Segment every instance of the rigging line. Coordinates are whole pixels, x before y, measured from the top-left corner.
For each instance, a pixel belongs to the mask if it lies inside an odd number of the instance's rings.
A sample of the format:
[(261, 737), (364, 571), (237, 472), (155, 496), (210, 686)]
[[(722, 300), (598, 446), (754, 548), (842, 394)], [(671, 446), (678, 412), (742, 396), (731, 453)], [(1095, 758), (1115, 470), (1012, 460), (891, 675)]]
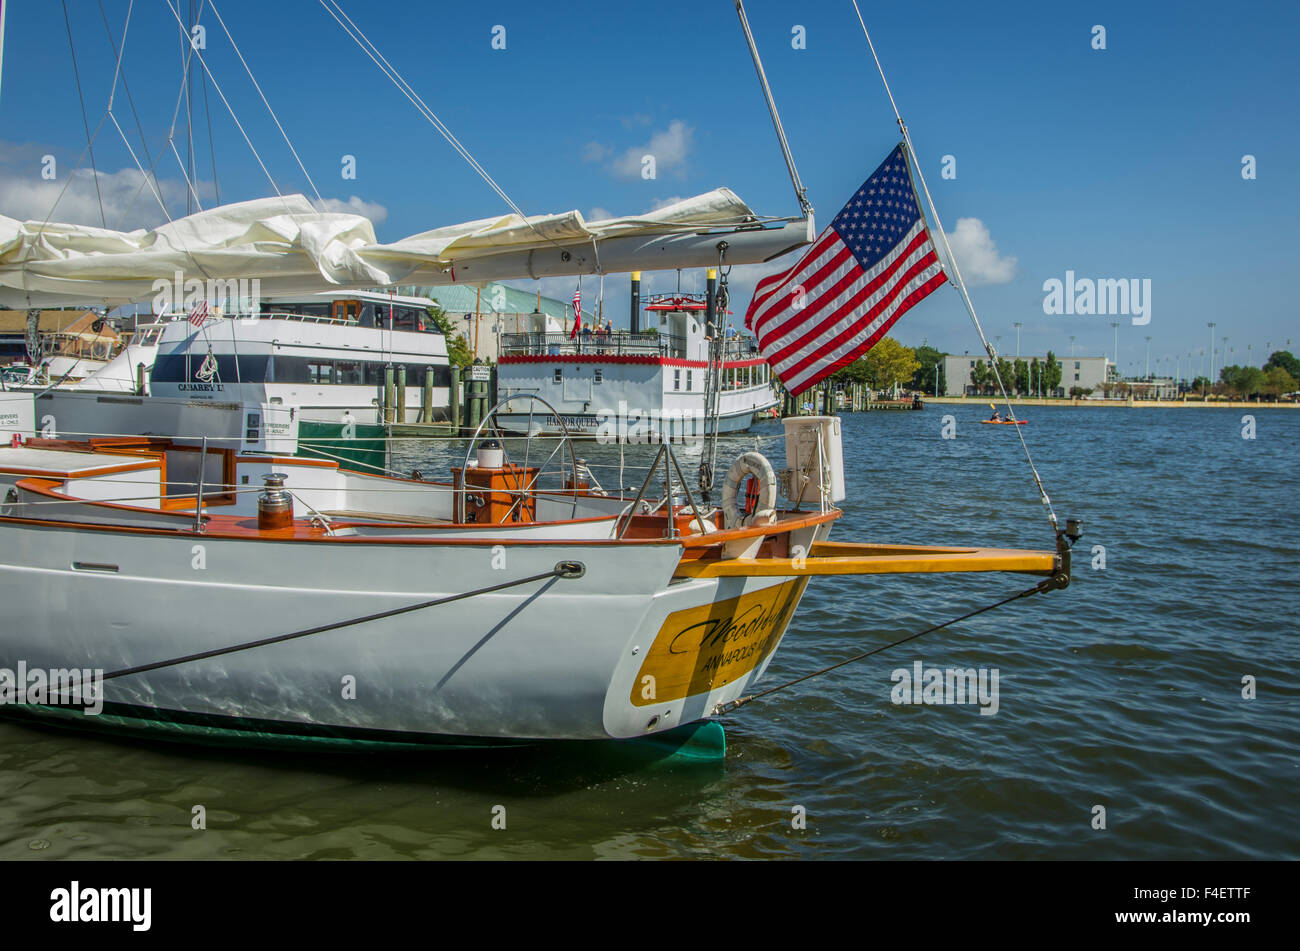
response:
[(580, 562), (562, 561), (549, 571), (461, 593), (372, 614), (260, 639), (228, 647), (209, 650), (166, 660), (113, 671), (102, 675), (102, 680), (108, 680), (247, 650), (351, 626), (401, 615), (539, 581), (553, 581), (557, 579), (575, 579), (583, 576), (585, 568)]
[(362, 49), (399, 90), (435, 128), (453, 148), (507, 205), (520, 217), (523, 222), (541, 238), (556, 247), (562, 247), (559, 243), (542, 232), (496, 182), (486, 170), (427, 105), (409, 84), (339, 6), (336, 0), (319, 0), (324, 8)]
[(318, 190), (268, 100), (247, 62), (220, 14), (214, 2), (210, 2), (211, 8), (254, 86), (281, 134), (300, 169), (303, 173), (319, 201), (323, 200)]
[[(131, 157), (137, 166), (158, 202), (162, 211), (168, 222), (174, 224), (160, 193), (155, 184), (155, 177), (150, 173), (145, 172), (113, 112), (110, 109), (106, 116), (111, 119)], [(190, 250), (180, 230), (174, 230), (174, 236), (181, 246), (182, 250), (204, 277), (210, 280), (211, 276)]]
[(121, 217), (120, 225), (125, 225), (134, 206), (145, 186), (150, 176), (156, 177), (156, 167), (159, 161), (163, 158), (164, 152), (160, 151), (159, 155), (151, 160), (150, 166), (148, 170), (142, 177), (141, 181), (126, 206)]
[[(126, 93), (146, 159), (150, 164), (151, 169), (155, 167), (155, 163), (148, 146), (147, 141), (124, 71), (121, 76), (123, 88)], [(119, 56), (119, 49), (110, 27), (103, 4), (102, 0), (98, 0), (103, 25), (114, 57)], [(134, 202), (135, 198), (143, 188), (143, 181), (138, 187), (135, 194), (127, 207), (128, 212)], [(123, 214), (123, 222), (127, 215)]]
[[(187, 68), (185, 73), (184, 94), (185, 101), (186, 123), (187, 162), (190, 174), (186, 176), (187, 184), (190, 178), (196, 177), (194, 170), (193, 116), (192, 103), (192, 76)], [(187, 45), (192, 49), (194, 45), (193, 27), (198, 21), (200, 14), (196, 13), (194, 0), (190, 0), (189, 6), (190, 20), (190, 27), (186, 30), (187, 36)], [(192, 214), (190, 207), (190, 198), (195, 197), (192, 185), (187, 195), (186, 208), (186, 215)], [(200, 204), (196, 202), (199, 212), (203, 210)]]
[[(58, 206), (75, 177), (76, 171), (80, 169), (103, 126), (104, 122), (112, 116), (113, 91), (111, 92), (107, 109), (101, 117), (94, 133), (90, 135), (86, 146), (73, 168), (72, 173), (66, 176), (64, 184), (37, 232), (36, 237), (40, 238)], [(124, 51), (126, 34), (129, 24), (133, 0), (131, 0), (124, 29), (122, 49), (117, 52), (117, 64), (114, 75), (113, 89), (115, 92), (117, 76), (121, 68), (121, 58)], [(22, 259), (18, 264), (25, 264), (36, 248), (36, 242), (29, 243)], [(119, 135), (121, 130), (119, 126)], [(30, 294), (28, 299), (30, 303)]]
[(194, 200), (199, 212), (204, 210), (201, 202), (194, 186), (176, 147), (173, 139), (169, 138), (166, 142), (172, 153), (176, 158), (183, 177), (186, 183), (189, 194)]
[(200, 73), (203, 97), (205, 120), (209, 141), (210, 159), (216, 206), (221, 204), (220, 191), (216, 167), (214, 138), (210, 115), (206, 74)]
[(108, 112), (112, 110), (118, 77), (121, 73), (122, 60), (133, 9), (134, 0), (130, 0), (125, 20), (121, 45), (117, 52), (116, 62), (107, 107)]
[[(95, 131), (74, 166), (72, 172), (66, 177), (63, 185), (37, 231), (35, 238), (40, 238), (63, 197), (74, 179), (75, 172), (80, 169), (87, 156), (91, 143), (96, 139), (105, 121), (111, 116), (108, 112), (101, 118)], [(29, 241), (23, 257), (17, 264), (25, 264), (37, 247), (37, 241)], [(30, 305), (31, 300), (29, 288), (27, 300)]]
[(797, 171), (789, 144), (782, 125), (753, 37), (743, 5), (742, 0), (735, 0), (735, 5), (767, 104), (768, 108), (801, 210), (807, 215), (813, 210)]
[(184, 100), (186, 87), (194, 53), (193, 44), (190, 35), (185, 29), (182, 22), (182, 42), (185, 47), (185, 51), (182, 57), (182, 71), (172, 118), (167, 134), (169, 139), (174, 136), (182, 104)]
[[(940, 235), (955, 281), (950, 280), (959, 291), (993, 368), (995, 377), (1011, 418), (1015, 419), (1014, 411), (997, 363), (994, 349), (988, 342), (950, 246), (947, 237), (912, 144), (909, 131), (898, 109), (856, 0), (851, 0), (895, 114), (904, 139), (905, 149), (926, 197), (934, 224)], [(1016, 432), (1055, 538), (1059, 522), (1022, 431), (1017, 425)]]
[(107, 115), (112, 121), (133, 160), (141, 172), (169, 222), (172, 220), (168, 212), (165, 204), (158, 190), (155, 186), (154, 180), (143, 168), (115, 116), (110, 109)]
[(87, 140), (87, 146), (102, 224), (106, 229), (107, 226), (99, 180), (91, 143), (90, 132), (86, 115), (84, 97), (79, 78), (79, 72), (68, 12), (66, 0), (63, 0), (62, 5), (73, 68), (75, 84), (77, 89), (83, 122), (83, 126)]
[(1063, 587), (1062, 582), (1055, 575), (1031, 587), (998, 601), (946, 621), (869, 651), (862, 652), (834, 664), (751, 695), (716, 705), (713, 710), (714, 716), (729, 713), (753, 701), (802, 682), (824, 674), (892, 648), (1034, 594)]
[(492, 178), (467, 149), (438, 117), (382, 53), (346, 13), (335, 0), (321, 0), (322, 5), (380, 68), (435, 127), (452, 146), (502, 199), (521, 217), (527, 217)]
[[(202, 54), (195, 49), (196, 56), (200, 65), (209, 78), (244, 140), (278, 197), (285, 198), (281, 192), (238, 118), (215, 77), (207, 65)], [(182, 34), (186, 36), (183, 22), (178, 12), (172, 4), (172, 0), (164, 0), (177, 22)]]

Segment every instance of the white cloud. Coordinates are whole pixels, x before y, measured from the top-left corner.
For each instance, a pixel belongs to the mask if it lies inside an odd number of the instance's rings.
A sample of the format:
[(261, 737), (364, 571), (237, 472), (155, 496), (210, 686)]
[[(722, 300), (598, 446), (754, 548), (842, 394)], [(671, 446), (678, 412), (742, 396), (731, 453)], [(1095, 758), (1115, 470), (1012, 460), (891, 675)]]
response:
[[(113, 172), (94, 172), (83, 168), (65, 174), (60, 167), (55, 181), (40, 178), (40, 166), (24, 162), (17, 174), (13, 164), (0, 163), (0, 214), (20, 220), (48, 221), (102, 227), (124, 231), (155, 228), (168, 220), (154, 194), (154, 188), (160, 193), (173, 219), (185, 215), (187, 187), (182, 179), (147, 179), (137, 168), (126, 168)], [(363, 215), (377, 225), (387, 217), (387, 209), (381, 204), (366, 201), (355, 195), (345, 200), (331, 198), (312, 203), (322, 210)], [(215, 190), (211, 182), (198, 182), (199, 201), (208, 209), (216, 203)]]
[[(138, 169), (128, 168), (113, 172), (97, 172), (83, 168), (65, 173), (59, 168), (56, 180), (47, 181), (40, 177), (40, 166), (34, 166), (17, 175), (11, 166), (0, 173), (0, 213), (21, 220), (53, 221), (102, 227), (119, 230), (154, 227), (167, 221), (152, 190), (158, 189), (173, 216), (183, 214), (187, 189), (183, 180), (152, 180), (152, 187)], [(212, 196), (212, 184), (200, 182), (198, 186), (200, 200), (207, 202)]]
[(382, 204), (366, 201), (354, 195), (345, 200), (330, 198), (319, 200), (311, 203), (320, 210), (328, 212), (354, 214), (366, 217), (373, 223), (377, 225), (386, 219), (388, 211)]
[(677, 203), (684, 199), (680, 196), (672, 196), (665, 199), (654, 199), (650, 210), (655, 211)]
[(598, 221), (615, 217), (615, 215), (608, 210), (600, 206), (594, 206), (584, 215), (584, 220), (588, 222)]
[(948, 233), (949, 243), (964, 280), (972, 286), (1008, 283), (1015, 277), (1017, 262), (1017, 257), (1000, 255), (987, 227), (978, 218), (958, 218), (955, 230)]
[(641, 178), (644, 155), (654, 155), (657, 177), (674, 170), (680, 171), (692, 146), (694, 128), (677, 119), (670, 121), (667, 129), (654, 133), (646, 145), (627, 149), (613, 164), (612, 169), (616, 175), (626, 178)]

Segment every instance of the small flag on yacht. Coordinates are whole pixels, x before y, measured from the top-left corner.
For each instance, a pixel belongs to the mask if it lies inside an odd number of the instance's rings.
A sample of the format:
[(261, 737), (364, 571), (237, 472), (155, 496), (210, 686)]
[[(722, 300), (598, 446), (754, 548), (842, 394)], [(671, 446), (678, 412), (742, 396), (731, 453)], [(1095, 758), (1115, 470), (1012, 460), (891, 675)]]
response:
[(572, 301), (574, 312), (574, 325), (570, 335), (572, 339), (577, 337), (581, 322), (581, 291), (580, 286), (575, 291)]
[(188, 318), (189, 322), (193, 324), (196, 328), (201, 328), (209, 315), (208, 301), (204, 300), (197, 303), (192, 310)]
[(903, 313), (946, 281), (914, 191), (905, 146), (901, 143), (865, 182), (794, 267), (759, 281), (744, 321), (758, 339), (761, 353), (790, 392), (797, 395), (868, 352)]

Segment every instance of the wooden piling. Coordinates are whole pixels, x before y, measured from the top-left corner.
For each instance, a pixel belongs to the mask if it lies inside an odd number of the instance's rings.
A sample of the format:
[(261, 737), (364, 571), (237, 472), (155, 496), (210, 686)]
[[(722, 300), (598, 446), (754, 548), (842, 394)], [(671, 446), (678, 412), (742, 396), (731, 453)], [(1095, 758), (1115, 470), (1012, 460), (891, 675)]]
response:
[(395, 422), (400, 423), (406, 423), (406, 367), (402, 364), (397, 368), (396, 379), (396, 405)]
[(453, 365), (450, 369), (449, 396), (449, 407), (450, 421), (453, 431), (459, 433), (461, 426), (461, 391), (460, 368)]
[(382, 423), (389, 424), (393, 422), (393, 412), (395, 393), (394, 372), (393, 367), (390, 365), (385, 368), (384, 375), (384, 387), (382, 409)]

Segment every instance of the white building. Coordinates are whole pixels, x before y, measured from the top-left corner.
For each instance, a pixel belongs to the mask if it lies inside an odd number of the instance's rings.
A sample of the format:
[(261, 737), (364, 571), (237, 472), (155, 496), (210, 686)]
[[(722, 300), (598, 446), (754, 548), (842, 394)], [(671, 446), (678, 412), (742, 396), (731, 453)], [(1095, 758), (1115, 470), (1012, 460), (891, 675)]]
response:
[[(1062, 367), (1062, 378), (1056, 392), (1047, 395), (1061, 397), (1068, 396), (1072, 388), (1099, 390), (1112, 375), (1114, 363), (1105, 357), (1067, 357), (1053, 354)], [(990, 364), (986, 355), (968, 353), (961, 355), (948, 355), (943, 358), (943, 369), (945, 385), (944, 396), (968, 396), (979, 395), (973, 383), (971, 374), (978, 363)], [(1019, 358), (1030, 364), (1036, 358), (1041, 366), (1045, 364), (1047, 356), (1030, 354)], [(1015, 357), (1003, 355), (1009, 362), (1014, 363)], [(1014, 381), (1005, 379), (1009, 390)]]

